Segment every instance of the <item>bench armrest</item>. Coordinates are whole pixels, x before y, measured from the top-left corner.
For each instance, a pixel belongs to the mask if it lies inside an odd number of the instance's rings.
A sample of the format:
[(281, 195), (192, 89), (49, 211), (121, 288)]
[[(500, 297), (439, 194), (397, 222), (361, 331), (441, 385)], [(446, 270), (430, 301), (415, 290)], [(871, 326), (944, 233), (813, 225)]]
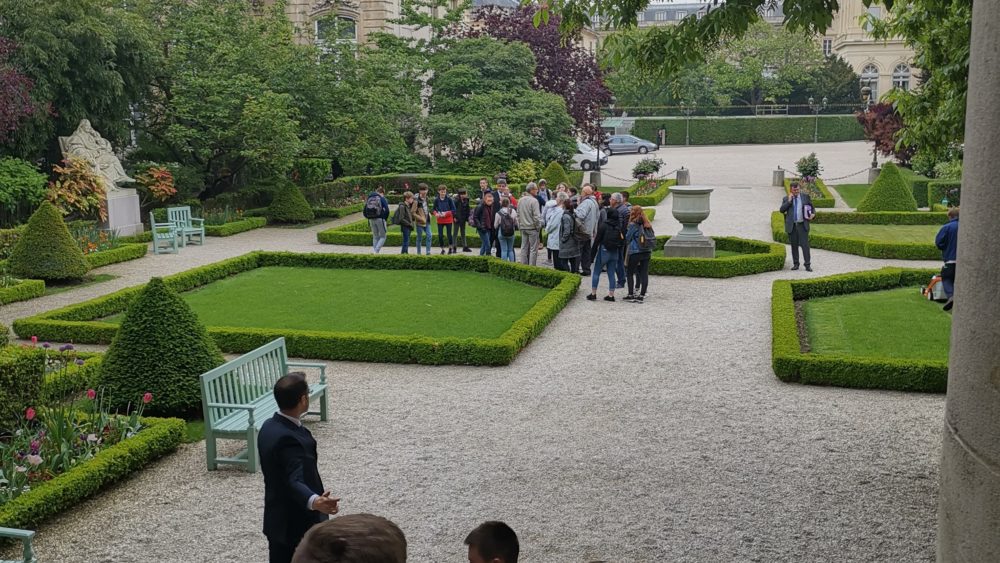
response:
[(203, 227), (204, 222), (204, 218), (198, 218), (192, 217), (191, 220), (192, 225), (201, 224)]
[(30, 539), (35, 536), (35, 532), (32, 531), (0, 527), (0, 537), (4, 537), (14, 539)]
[(326, 376), (325, 371), (326, 365), (321, 363), (307, 362), (295, 362), (287, 361), (286, 364), (287, 367), (297, 367), (312, 368), (319, 369), (321, 373), (320, 383), (326, 384)]
[(217, 408), (238, 409), (250, 411), (252, 412), (257, 409), (252, 405), (240, 404), (222, 403), (207, 403), (208, 408)]

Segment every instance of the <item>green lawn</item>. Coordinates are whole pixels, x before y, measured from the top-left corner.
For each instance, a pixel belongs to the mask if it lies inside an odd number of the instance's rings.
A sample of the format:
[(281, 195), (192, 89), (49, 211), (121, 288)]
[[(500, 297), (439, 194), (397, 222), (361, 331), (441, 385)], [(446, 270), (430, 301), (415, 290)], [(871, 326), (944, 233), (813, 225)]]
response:
[(870, 184), (844, 184), (842, 185), (833, 186), (833, 187), (849, 207), (856, 208), (870, 187)]
[[(342, 332), (360, 332), (437, 337), (498, 337), (548, 293), (548, 289), (474, 272), (444, 271), (384, 270), (263, 267), (223, 279), (182, 295), (206, 326), (223, 327), (277, 328)], [(110, 322), (121, 322), (118, 314)]]
[(922, 296), (917, 286), (882, 291), (858, 293), (807, 300), (803, 308), (812, 353), (818, 354), (885, 357), (901, 359), (948, 360), (951, 316), (942, 310), (941, 305)]
[(881, 225), (812, 223), (810, 233), (838, 237), (873, 240), (887, 242), (914, 243), (922, 243), (933, 244), (937, 233), (940, 229), (941, 225)]

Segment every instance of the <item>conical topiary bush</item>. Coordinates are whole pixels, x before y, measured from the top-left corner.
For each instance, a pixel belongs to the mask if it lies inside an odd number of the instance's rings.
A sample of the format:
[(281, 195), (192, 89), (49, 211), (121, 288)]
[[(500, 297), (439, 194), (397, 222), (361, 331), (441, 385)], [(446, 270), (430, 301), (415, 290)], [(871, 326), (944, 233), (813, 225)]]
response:
[(11, 274), (19, 278), (52, 281), (77, 280), (83, 277), (90, 268), (79, 246), (73, 239), (58, 209), (46, 200), (31, 216), (23, 233), (16, 244), (8, 261), (8, 267)]
[(187, 416), (199, 413), (201, 408), (200, 375), (222, 364), (224, 360), (218, 347), (208, 335), (205, 328), (184, 300), (159, 278), (152, 278), (128, 309), (116, 335), (101, 364), (100, 384), (104, 387), (107, 399), (116, 407), (123, 408), (131, 402), (134, 406), (146, 392), (152, 393), (153, 401), (145, 408), (148, 414)]
[(555, 190), (559, 183), (565, 183), (570, 186), (570, 182), (564, 168), (557, 162), (552, 161), (544, 170), (541, 177), (547, 181), (549, 188)]
[(913, 212), (917, 211), (917, 204), (910, 186), (904, 179), (899, 169), (895, 164), (890, 162), (884, 164), (879, 176), (869, 189), (857, 207), (857, 211), (862, 212), (895, 211)]
[(282, 223), (298, 223), (312, 221), (315, 217), (313, 210), (299, 188), (290, 182), (286, 182), (278, 189), (267, 211), (268, 219), (273, 222)]

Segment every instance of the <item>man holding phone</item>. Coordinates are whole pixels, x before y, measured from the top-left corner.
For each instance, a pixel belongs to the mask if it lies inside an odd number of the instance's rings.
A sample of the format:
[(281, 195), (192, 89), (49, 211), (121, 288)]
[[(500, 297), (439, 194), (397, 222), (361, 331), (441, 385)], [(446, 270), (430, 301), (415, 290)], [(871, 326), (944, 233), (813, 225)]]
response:
[(809, 223), (815, 216), (814, 207), (808, 194), (802, 193), (798, 182), (790, 182), (790, 195), (783, 198), (779, 211), (785, 215), (785, 231), (788, 235), (792, 250), (793, 265), (791, 270), (799, 270), (799, 247), (801, 247), (805, 270), (811, 272), (811, 267), (809, 239)]

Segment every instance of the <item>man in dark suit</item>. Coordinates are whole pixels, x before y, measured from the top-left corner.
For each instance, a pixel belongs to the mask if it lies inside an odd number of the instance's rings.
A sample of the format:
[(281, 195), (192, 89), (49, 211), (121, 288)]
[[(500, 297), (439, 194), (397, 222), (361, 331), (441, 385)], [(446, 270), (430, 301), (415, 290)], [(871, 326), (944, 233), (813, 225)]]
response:
[(804, 264), (806, 271), (812, 271), (811, 267), (809, 239), (809, 224), (815, 215), (814, 208), (809, 195), (805, 193), (800, 193), (800, 185), (793, 181), (790, 185), (790, 195), (783, 198), (780, 210), (784, 215), (785, 221), (785, 231), (788, 235), (792, 250), (793, 265), (792, 270), (799, 270), (799, 247), (801, 247)]
[(339, 498), (331, 498), (329, 491), (324, 490), (317, 466), (317, 445), (310, 432), (301, 424), (300, 417), (309, 410), (308, 385), (303, 372), (292, 372), (279, 379), (274, 388), (274, 396), (280, 411), (264, 423), (258, 435), (258, 449), (265, 486), (265, 498), (263, 532), (269, 542), (269, 563), (289, 563), (302, 537), (314, 524), (327, 520), (329, 514), (337, 514)]

